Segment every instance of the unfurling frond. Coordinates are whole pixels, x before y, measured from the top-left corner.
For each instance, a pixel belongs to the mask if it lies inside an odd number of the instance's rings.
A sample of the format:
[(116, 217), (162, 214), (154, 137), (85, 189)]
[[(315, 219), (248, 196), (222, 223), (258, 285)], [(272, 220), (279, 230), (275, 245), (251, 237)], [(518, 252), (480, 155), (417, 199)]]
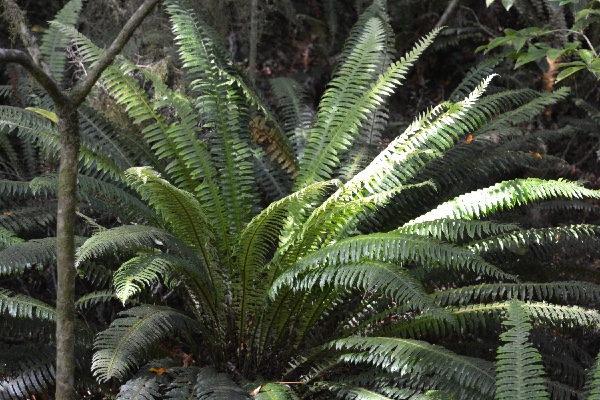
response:
[(501, 335), (501, 340), (507, 343), (499, 348), (496, 363), (497, 375), (495, 399), (522, 400), (544, 399), (548, 398), (548, 393), (542, 376), (544, 372), (541, 363), (541, 357), (537, 350), (529, 343), (528, 338), (531, 329), (530, 316), (527, 308), (522, 306), (519, 301), (512, 301), (508, 308), (508, 317), (503, 324), (511, 329)]
[(108, 329), (102, 332), (96, 337), (94, 345), (96, 352), (93, 357), (92, 366), (92, 372), (101, 381), (105, 381), (111, 378), (124, 379), (130, 370), (139, 367), (144, 356), (150, 348), (164, 338), (179, 331), (185, 331), (195, 326), (194, 320), (178, 312), (166, 307), (154, 306), (139, 306), (119, 313), (119, 317), (112, 323)]

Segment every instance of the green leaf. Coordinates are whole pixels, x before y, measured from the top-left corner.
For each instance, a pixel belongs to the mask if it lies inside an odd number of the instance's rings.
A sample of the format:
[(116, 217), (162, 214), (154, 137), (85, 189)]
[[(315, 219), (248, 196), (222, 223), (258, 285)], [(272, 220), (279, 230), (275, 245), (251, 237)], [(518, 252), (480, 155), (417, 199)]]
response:
[(506, 10), (510, 10), (511, 6), (512, 7), (516, 0), (502, 0), (502, 3)]
[(577, 66), (574, 66), (566, 68), (560, 71), (556, 78), (556, 82), (559, 82), (564, 79), (585, 68), (585, 65), (581, 65)]
[(590, 64), (595, 57), (594, 53), (590, 50), (584, 49), (580, 49), (578, 52), (578, 53), (581, 58), (586, 64)]

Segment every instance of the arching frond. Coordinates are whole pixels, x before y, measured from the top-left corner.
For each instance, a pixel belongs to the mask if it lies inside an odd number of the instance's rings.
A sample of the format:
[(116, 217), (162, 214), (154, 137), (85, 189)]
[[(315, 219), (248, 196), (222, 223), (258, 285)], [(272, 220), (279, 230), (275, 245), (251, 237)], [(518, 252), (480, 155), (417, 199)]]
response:
[(314, 386), (316, 390), (321, 390), (325, 389), (336, 394), (336, 398), (344, 399), (367, 400), (391, 400), (395, 397), (389, 397), (372, 390), (367, 389), (363, 387), (348, 384), (344, 383), (332, 382), (323, 381)]
[(411, 221), (407, 225), (446, 218), (459, 219), (472, 219), (482, 217), (497, 212), (509, 209), (516, 206), (557, 197), (570, 198), (600, 198), (600, 192), (585, 188), (578, 183), (560, 179), (552, 181), (533, 178), (500, 182), (493, 186), (475, 191), (458, 197), (439, 206), (433, 210)]
[(427, 374), (434, 384), (438, 381), (456, 380), (460, 385), (480, 391), (482, 395), (489, 395), (494, 392), (495, 377), (490, 363), (479, 359), (464, 357), (451, 352), (440, 346), (433, 345), (422, 341), (406, 339), (371, 337), (350, 337), (331, 342), (328, 346), (340, 352), (339, 360), (353, 364), (359, 364), (363, 363), (402, 375), (411, 374), (418, 375)]
[(386, 262), (392, 262), (413, 261), (425, 266), (429, 266), (441, 264), (458, 269), (468, 269), (485, 275), (500, 277), (507, 279), (514, 278), (481, 259), (478, 255), (470, 251), (448, 243), (434, 241), (429, 238), (415, 235), (407, 235), (395, 232), (378, 233), (347, 238), (309, 254), (300, 260), (294, 267), (287, 271), (277, 280), (272, 289), (274, 291), (285, 282), (289, 282), (304, 272), (315, 269), (320, 265), (328, 265), (333, 266), (359, 262), (367, 260), (376, 260)]
[(508, 306), (508, 316), (503, 325), (509, 327), (508, 331), (502, 334), (500, 338), (505, 344), (499, 348), (496, 360), (497, 377), (495, 399), (519, 400), (548, 398), (548, 392), (544, 384), (543, 376), (544, 372), (541, 362), (541, 356), (528, 340), (529, 333), (531, 329), (530, 317), (527, 308), (522, 306), (519, 301), (511, 301)]
[(590, 370), (588, 376), (586, 384), (586, 389), (589, 393), (588, 400), (600, 400), (600, 352), (593, 366)]
[(54, 321), (56, 318), (56, 310), (44, 302), (22, 294), (16, 294), (6, 289), (0, 288), (0, 312), (5, 313), (13, 317), (32, 319), (38, 319)]
[(138, 367), (147, 351), (160, 340), (179, 331), (184, 331), (193, 328), (196, 324), (194, 320), (178, 312), (166, 307), (156, 306), (139, 306), (119, 313), (119, 318), (113, 321), (108, 329), (100, 333), (96, 338), (94, 344), (95, 351), (92, 362), (92, 371), (99, 381), (105, 381), (111, 378), (115, 378), (121, 380), (126, 377), (130, 370)]
[[(144, 365), (132, 378), (120, 386), (117, 400), (155, 400), (164, 399), (164, 387), (171, 384), (171, 373), (176, 365), (173, 360), (167, 359), (153, 361)], [(159, 374), (154, 371), (164, 370), (164, 372)]]
[(217, 253), (214, 242), (213, 226), (205, 210), (191, 194), (175, 187), (161, 177), (154, 170), (144, 167), (136, 167), (126, 171), (126, 178), (130, 186), (134, 187), (140, 194), (156, 211), (163, 219), (172, 233), (187, 245), (193, 251), (198, 254), (213, 282), (217, 280), (215, 274)]
[(433, 294), (436, 303), (442, 306), (461, 305), (480, 302), (493, 302), (505, 299), (509, 300), (514, 298), (524, 301), (533, 301), (562, 302), (587, 304), (597, 302), (600, 297), (600, 286), (592, 283), (571, 281), (557, 281), (559, 282), (535, 283), (501, 283), (483, 284), (439, 291)]
[(193, 367), (181, 368), (176, 371), (177, 377), (168, 386), (169, 390), (165, 399), (191, 399), (216, 400), (225, 399), (240, 400), (248, 398), (247, 393), (242, 390), (235, 382), (231, 380), (227, 374), (218, 372), (212, 367), (205, 367), (203, 368)]
[[(15, 233), (0, 226), (0, 247), (3, 248), (9, 247), (18, 243), (22, 243), (23, 239), (19, 238)], [(0, 275), (4, 274), (3, 270), (1, 258), (2, 256), (0, 252)]]
[(97, 305), (100, 303), (106, 303), (112, 300), (116, 300), (117, 298), (114, 293), (112, 289), (104, 289), (106, 290), (97, 291), (88, 293), (82, 296), (75, 301), (75, 305), (78, 309), (83, 310), (88, 309)]
[(0, 275), (22, 274), (28, 268), (36, 266), (43, 266), (54, 261), (56, 252), (56, 239), (55, 237), (40, 239), (33, 239), (29, 241), (21, 243), (16, 243), (4, 250), (0, 251)]
[(509, 223), (502, 223), (491, 221), (463, 220), (459, 219), (440, 219), (442, 220), (425, 221), (425, 222), (406, 225), (396, 230), (401, 233), (429, 236), (439, 240), (446, 240), (451, 242), (455, 242), (461, 240), (465, 240), (492, 235), (496, 235), (513, 231), (519, 229), (518, 225)]
[(498, 65), (501, 60), (497, 58), (487, 58), (474, 67), (470, 68), (466, 75), (462, 79), (460, 83), (452, 92), (448, 98), (449, 101), (453, 102), (457, 102), (469, 95), (473, 87), (475, 87), (486, 77), (492, 75), (494, 67)]
[(373, 260), (326, 267), (312, 270), (298, 278), (287, 280), (278, 280), (271, 290), (271, 295), (273, 299), (282, 288), (288, 287), (293, 290), (308, 291), (316, 287), (325, 288), (329, 286), (348, 289), (358, 289), (367, 293), (377, 290), (395, 304), (409, 304), (416, 309), (432, 315), (437, 318), (446, 319), (453, 325), (453, 319), (444, 310), (437, 307), (421, 285), (407, 270), (392, 263), (387, 263)]
[(142, 225), (126, 225), (102, 231), (94, 235), (88, 239), (77, 249), (76, 256), (76, 263), (78, 265), (87, 260), (99, 257), (107, 253), (117, 254), (125, 252), (129, 253), (133, 253), (137, 251), (153, 249), (159, 246), (165, 245), (173, 249), (177, 250), (179, 254), (183, 254), (194, 259), (195, 257), (194, 253), (189, 250), (186, 245), (170, 234), (161, 229)]
[(467, 247), (479, 253), (486, 252), (499, 252), (506, 250), (519, 254), (524, 253), (527, 249), (531, 249), (537, 256), (542, 256), (546, 253), (550, 252), (559, 246), (568, 250), (570, 248), (575, 249), (580, 248), (585, 239), (591, 237), (592, 240), (596, 240), (600, 230), (597, 225), (574, 225), (563, 227), (558, 227), (534, 229), (530, 229), (501, 234), (496, 236), (471, 243)]
[(31, 398), (36, 395), (42, 396), (55, 384), (55, 361), (56, 355), (55, 349), (48, 346), (44, 346), (39, 348), (23, 345), (0, 345), (0, 362), (2, 365), (0, 368), (0, 398), (5, 399), (26, 399)]
[(192, 94), (198, 96), (194, 105), (205, 115), (205, 126), (214, 128), (214, 134), (210, 139), (210, 150), (216, 167), (219, 172), (221, 195), (226, 205), (231, 224), (230, 231), (237, 234), (250, 219), (253, 205), (258, 203), (253, 172), (252, 154), (247, 133), (242, 130), (248, 127), (248, 110), (238, 90), (230, 84), (230, 79), (215, 60), (215, 55), (218, 51), (211, 36), (204, 25), (197, 23), (187, 10), (183, 9), (175, 2), (169, 2), (167, 9), (172, 22), (172, 27), (187, 76), (191, 81), (190, 87)]

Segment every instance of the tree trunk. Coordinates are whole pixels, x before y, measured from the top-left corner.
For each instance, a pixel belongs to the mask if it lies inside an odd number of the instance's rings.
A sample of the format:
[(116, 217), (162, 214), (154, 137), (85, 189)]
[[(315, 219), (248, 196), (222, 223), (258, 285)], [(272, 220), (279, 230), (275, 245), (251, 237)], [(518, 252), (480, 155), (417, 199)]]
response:
[(56, 384), (56, 399), (70, 400), (75, 398), (74, 386), (75, 364), (74, 344), (75, 340), (75, 280), (76, 276), (75, 261), (75, 246), (74, 233), (77, 199), (77, 177), (80, 141), (80, 130), (77, 109), (73, 104), (66, 104), (58, 107), (61, 148), (58, 184), (57, 235), (57, 289), (57, 320), (56, 343), (57, 349)]

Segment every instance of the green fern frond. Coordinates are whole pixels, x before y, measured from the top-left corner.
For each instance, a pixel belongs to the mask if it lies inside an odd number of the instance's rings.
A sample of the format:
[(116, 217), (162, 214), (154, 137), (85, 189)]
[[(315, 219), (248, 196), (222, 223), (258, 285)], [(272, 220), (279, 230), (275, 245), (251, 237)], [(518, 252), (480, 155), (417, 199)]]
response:
[(0, 180), (0, 194), (10, 196), (26, 196), (31, 194), (31, 190), (29, 186), (29, 182), (23, 181)]
[(483, 284), (439, 291), (433, 294), (434, 301), (441, 306), (462, 305), (479, 302), (493, 302), (503, 300), (518, 299), (522, 301), (545, 301), (587, 304), (597, 302), (600, 297), (600, 286), (592, 283), (572, 281), (558, 281), (560, 282), (536, 283), (501, 283)]
[(209, 310), (213, 304), (213, 301), (215, 288), (212, 284), (206, 270), (183, 259), (172, 254), (154, 253), (150, 253), (132, 258), (123, 264), (117, 271), (114, 276), (115, 296), (124, 303), (134, 295), (140, 292), (144, 286), (157, 281), (162, 281), (169, 286), (172, 284), (176, 274), (183, 274), (188, 284), (195, 283), (195, 290), (203, 297), (204, 303)]
[[(49, 66), (54, 78), (59, 85), (64, 75), (66, 58), (66, 49), (70, 42), (69, 38), (55, 26), (51, 24), (49, 28), (43, 35), (40, 50), (45, 57), (45, 61)], [(56, 15), (55, 20), (69, 26), (75, 26), (82, 7), (83, 0), (70, 0)]]
[(489, 84), (494, 75), (488, 77), (483, 81), (463, 100), (454, 104), (445, 103), (429, 110), (418, 118), (365, 168), (350, 181), (349, 185), (356, 187), (364, 187), (369, 193), (374, 193), (391, 188), (400, 186), (414, 176), (430, 160), (438, 157), (445, 151), (453, 146), (458, 138), (481, 124), (487, 117), (482, 113), (469, 114)]
[(13, 317), (32, 319), (39, 319), (53, 321), (56, 319), (56, 312), (54, 308), (41, 301), (22, 294), (16, 294), (6, 289), (0, 288), (0, 312), (5, 313)]
[(98, 264), (91, 262), (83, 262), (78, 264), (77, 268), (79, 277), (87, 281), (96, 288), (106, 288), (112, 283), (112, 279), (113, 271), (100, 264)]
[(82, 296), (76, 300), (75, 305), (78, 309), (83, 310), (96, 306), (100, 303), (107, 303), (112, 300), (117, 299), (113, 291), (114, 290), (107, 289), (105, 290), (97, 291), (88, 293)]
[(215, 129), (215, 134), (210, 141), (210, 150), (220, 177), (221, 196), (225, 201), (231, 221), (230, 231), (236, 234), (240, 232), (251, 217), (253, 204), (258, 202), (253, 174), (252, 152), (248, 142), (243, 142), (250, 137), (242, 131), (248, 127), (248, 109), (239, 92), (230, 85), (229, 79), (215, 61), (215, 55), (218, 51), (211, 36), (202, 25), (196, 22), (187, 10), (180, 7), (173, 1), (166, 6), (172, 22), (172, 27), (186, 74), (191, 81), (190, 87), (193, 95), (198, 95), (195, 104), (205, 116), (205, 126)]
[(313, 114), (308, 105), (307, 95), (299, 83), (290, 78), (280, 77), (269, 80), (272, 93), (277, 100), (277, 104), (284, 131), (292, 140), (297, 154), (300, 154), (304, 149), (309, 127), (312, 123), (313, 119)]
[(468, 250), (446, 243), (415, 235), (408, 235), (395, 232), (378, 233), (347, 238), (305, 256), (293, 267), (280, 276), (274, 285), (273, 291), (286, 281), (291, 281), (303, 273), (316, 268), (320, 265), (327, 265), (332, 266), (371, 260), (391, 262), (413, 261), (425, 266), (444, 265), (458, 269), (469, 269), (488, 276), (495, 276), (514, 281), (514, 278), (481, 259), (478, 255)]
[(600, 231), (599, 226), (587, 225), (574, 225), (563, 227), (558, 227), (522, 230), (515, 232), (505, 233), (489, 238), (470, 243), (467, 247), (479, 253), (501, 252), (507, 250), (519, 254), (523, 253), (528, 249), (532, 249), (537, 256), (540, 257), (558, 247), (569, 249), (569, 247), (576, 249), (581, 246), (584, 239), (589, 238), (595, 240)]
[(440, 240), (446, 240), (452, 242), (462, 241), (479, 237), (480, 238), (492, 235), (496, 235), (513, 231), (519, 229), (519, 226), (515, 224), (490, 221), (464, 220), (458, 219), (443, 219), (439, 220), (427, 221), (404, 226), (398, 229), (397, 232), (407, 234), (413, 234), (431, 237)]
[(411, 221), (407, 225), (447, 218), (458, 219), (470, 219), (483, 217), (491, 213), (502, 211), (517, 206), (543, 200), (560, 197), (567, 198), (600, 198), (600, 192), (585, 188), (578, 183), (560, 179), (555, 181), (530, 178), (502, 182), (490, 187), (465, 194), (447, 202)]
[(545, 399), (549, 398), (543, 377), (544, 371), (541, 363), (542, 359), (538, 352), (527, 340), (531, 329), (530, 316), (527, 308), (522, 306), (519, 301), (511, 301), (508, 306), (508, 316), (503, 325), (509, 327), (508, 331), (502, 334), (500, 338), (505, 344), (499, 348), (496, 360), (497, 377), (495, 399), (519, 400), (534, 399)]
[(507, 126), (514, 126), (529, 121), (541, 113), (546, 107), (566, 98), (571, 90), (568, 87), (564, 86), (553, 92), (539, 94), (536, 99), (515, 109), (502, 114), (486, 125), (485, 130), (492, 130)]
[(600, 352), (595, 361), (593, 366), (590, 370), (588, 376), (585, 388), (588, 393), (588, 400), (600, 400)]
[(452, 92), (448, 98), (449, 101), (454, 102), (460, 101), (470, 93), (473, 87), (477, 86), (485, 77), (492, 75), (494, 67), (500, 63), (500, 59), (496, 58), (487, 58), (474, 67), (470, 68), (457, 87)]
[(139, 251), (144, 251), (164, 245), (173, 249), (182, 254), (194, 259), (195, 255), (186, 245), (170, 234), (161, 229), (153, 227), (141, 225), (125, 225), (123, 226), (110, 229), (99, 232), (88, 239), (77, 249), (76, 256), (76, 265), (80, 265), (83, 262), (90, 259), (100, 257), (107, 253), (115, 254), (124, 253), (130, 254)]
[[(24, 240), (20, 238), (13, 232), (4, 228), (0, 227), (0, 247), (3, 248), (9, 247), (18, 243), (24, 242)], [(0, 275), (5, 274), (4, 269), (2, 262), (2, 254), (0, 251)]]
[[(236, 270), (240, 275), (239, 280), (234, 280), (235, 288), (234, 295), (240, 308), (239, 315), (239, 321), (240, 337), (244, 337), (243, 333), (246, 329), (247, 313), (256, 311), (257, 303), (262, 302), (267, 286), (258, 283), (266, 277), (258, 278), (266, 270), (265, 265), (268, 255), (273, 249), (285, 225), (287, 217), (301, 214), (310, 200), (316, 196), (322, 196), (324, 192), (337, 182), (329, 181), (311, 185), (271, 204), (251, 221), (241, 233), (235, 254), (237, 261)], [(266, 280), (267, 284), (271, 282), (270, 275)]]
[(169, 335), (179, 331), (185, 331), (194, 328), (196, 324), (194, 320), (170, 308), (158, 306), (139, 306), (119, 313), (119, 318), (113, 321), (108, 329), (99, 333), (94, 342), (95, 351), (91, 368), (94, 375), (101, 383), (113, 377), (120, 380), (125, 378), (130, 370), (139, 366), (149, 348)]
[(377, 290), (395, 304), (409, 304), (416, 309), (432, 315), (438, 318), (449, 320), (450, 324), (454, 323), (453, 318), (442, 309), (435, 305), (419, 281), (415, 279), (407, 270), (394, 264), (377, 261), (365, 261), (357, 263), (353, 263), (335, 266), (329, 266), (313, 270), (294, 280), (278, 280), (272, 288), (270, 294), (274, 299), (278, 291), (287, 286), (295, 291), (308, 291), (316, 287), (324, 288), (331, 286), (335, 288), (358, 289), (368, 293)]
[(161, 177), (154, 171), (146, 167), (135, 167), (126, 171), (125, 176), (129, 185), (136, 189), (147, 203), (153, 207), (166, 223), (172, 233), (182, 241), (201, 258), (206, 269), (212, 281), (216, 283), (215, 270), (217, 253), (214, 242), (213, 226), (205, 210), (191, 194), (175, 187)]
[(406, 339), (374, 337), (350, 337), (331, 342), (327, 346), (341, 353), (338, 357), (340, 361), (355, 364), (365, 363), (400, 375), (418, 375), (427, 374), (433, 383), (454, 380), (466, 387), (478, 390), (483, 395), (490, 395), (494, 391), (495, 377), (490, 363), (479, 359), (464, 357), (438, 346), (422, 341)]
[(247, 393), (242, 390), (227, 374), (218, 372), (212, 367), (205, 367), (203, 368), (193, 367), (187, 368), (178, 368), (173, 371), (178, 375), (168, 386), (168, 390), (165, 399), (179, 400), (180, 399), (217, 400), (226, 399), (237, 400), (248, 399)]
[(33, 239), (29, 241), (15, 244), (0, 252), (0, 275), (6, 275), (21, 274), (27, 269), (36, 266), (43, 266), (55, 261), (56, 250), (56, 238), (50, 237), (51, 238)]
[(40, 205), (28, 206), (21, 207), (5, 211), (0, 217), (0, 226), (16, 233), (30, 231), (41, 230), (45, 230), (55, 225), (56, 217), (56, 208), (57, 202), (54, 200), (49, 200)]
[(324, 180), (331, 176), (339, 161), (337, 154), (351, 146), (360, 125), (360, 121), (366, 118), (368, 112), (382, 103), (404, 77), (408, 69), (433, 40), (439, 29), (433, 31), (419, 42), (413, 49), (397, 62), (392, 64), (384, 73), (380, 75), (375, 83), (371, 83), (373, 57), (377, 57), (384, 40), (384, 34), (382, 22), (374, 18), (365, 25), (365, 32), (352, 54), (348, 59), (348, 65), (340, 69), (340, 74), (332, 80), (330, 89), (324, 94), (320, 105), (318, 118), (315, 126), (311, 131), (305, 153), (301, 160), (296, 187), (300, 188), (316, 181)]
[(28, 399), (38, 395), (43, 396), (55, 383), (55, 363), (56, 353), (54, 349), (46, 346), (39, 348), (34, 348), (29, 346), (17, 345), (2, 345), (0, 348), (0, 362), (2, 365), (0, 368), (0, 397), (3, 399)]

